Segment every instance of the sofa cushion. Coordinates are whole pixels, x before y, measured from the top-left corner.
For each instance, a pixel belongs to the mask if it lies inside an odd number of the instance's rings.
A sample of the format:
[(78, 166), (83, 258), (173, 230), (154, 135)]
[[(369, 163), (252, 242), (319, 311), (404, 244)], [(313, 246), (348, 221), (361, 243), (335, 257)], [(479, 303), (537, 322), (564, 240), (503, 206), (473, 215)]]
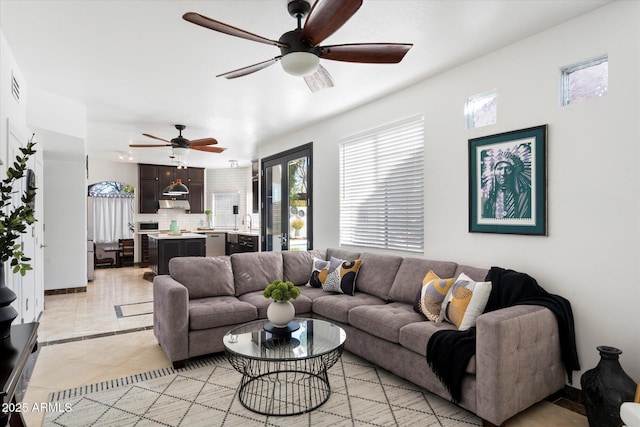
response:
[(322, 252), (315, 250), (309, 251), (285, 251), (281, 252), (283, 264), (283, 280), (291, 282), (297, 286), (302, 285), (307, 283), (311, 274), (313, 261), (314, 257), (324, 259), (324, 255)]
[(213, 297), (196, 299), (189, 302), (189, 330), (200, 330), (213, 328), (230, 325), (234, 325), (258, 319), (256, 307), (233, 296), (222, 296), (220, 297)]
[(268, 285), (277, 279), (283, 280), (283, 265), (281, 252), (254, 252), (252, 253), (236, 253), (231, 255), (231, 263), (233, 270), (233, 274), (235, 285), (235, 295), (239, 296), (245, 293), (264, 290)]
[(325, 296), (314, 299), (312, 305), (313, 314), (317, 314), (327, 319), (343, 323), (348, 325), (348, 313), (352, 308), (365, 305), (383, 305), (385, 301), (375, 296), (364, 293), (358, 293), (353, 296), (349, 296), (341, 294), (327, 295), (325, 292)]
[(413, 303), (423, 284), (422, 280), (429, 271), (433, 271), (439, 278), (444, 278), (455, 277), (456, 263), (445, 261), (437, 261), (415, 258), (404, 258), (397, 272), (389, 293), (389, 298), (394, 301)]
[[(358, 275), (356, 283), (357, 290), (376, 296), (385, 300), (389, 300), (389, 292), (399, 268), (402, 262), (403, 258), (398, 256), (367, 253), (363, 253), (360, 258), (363, 262)], [(418, 288), (415, 288), (416, 293)]]
[(176, 257), (169, 260), (169, 271), (172, 278), (185, 286), (188, 290), (189, 299), (195, 299), (207, 297), (224, 296), (229, 296), (234, 295), (234, 277), (231, 266), (230, 260), (228, 256), (221, 256), (217, 257)]
[[(238, 297), (239, 300), (252, 304), (258, 309), (258, 318), (263, 319), (267, 317), (267, 307), (274, 301), (270, 298), (263, 297), (262, 291), (251, 292), (246, 293)], [(294, 306), (296, 315), (303, 315), (311, 312), (312, 300), (304, 295), (300, 295), (298, 298), (289, 300)]]
[(306, 286), (301, 286), (300, 288), (301, 294), (313, 301), (317, 298), (325, 296), (327, 296), (327, 293), (322, 290), (322, 288), (314, 288)]
[(462, 272), (449, 291), (442, 304), (441, 311), (445, 320), (453, 324), (460, 330), (466, 330), (475, 325), (477, 317), (483, 313), (491, 291), (491, 282), (476, 282)]
[[(408, 324), (400, 329), (399, 340), (400, 345), (414, 352), (426, 357), (426, 353), (427, 343), (432, 335), (436, 332), (442, 330), (455, 330), (455, 326), (446, 322), (437, 323), (426, 321), (416, 322)], [(476, 356), (474, 355), (469, 362), (466, 369), (466, 373), (475, 374), (476, 370)]]
[(393, 302), (382, 305), (359, 306), (349, 310), (348, 316), (349, 324), (359, 329), (372, 335), (394, 343), (398, 343), (400, 330), (404, 326), (410, 323), (424, 321), (424, 319), (420, 314), (413, 312), (412, 305), (405, 303)]

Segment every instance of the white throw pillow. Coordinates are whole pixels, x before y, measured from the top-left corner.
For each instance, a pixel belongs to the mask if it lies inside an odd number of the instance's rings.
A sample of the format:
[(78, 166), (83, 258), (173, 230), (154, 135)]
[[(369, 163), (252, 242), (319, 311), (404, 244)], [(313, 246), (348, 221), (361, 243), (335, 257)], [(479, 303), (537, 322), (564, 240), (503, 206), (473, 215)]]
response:
[(458, 330), (466, 330), (471, 327), (475, 326), (476, 320), (483, 312), (486, 306), (492, 287), (491, 282), (476, 282), (463, 273), (461, 273), (447, 294), (442, 304), (440, 314), (444, 320), (455, 325)]

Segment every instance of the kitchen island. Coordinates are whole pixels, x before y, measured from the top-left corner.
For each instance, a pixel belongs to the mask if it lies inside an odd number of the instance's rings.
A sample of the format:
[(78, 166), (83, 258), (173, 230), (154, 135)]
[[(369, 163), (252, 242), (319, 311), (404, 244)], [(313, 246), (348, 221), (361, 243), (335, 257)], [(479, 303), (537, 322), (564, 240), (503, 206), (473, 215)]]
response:
[(164, 233), (148, 233), (149, 245), (149, 268), (157, 275), (162, 275), (169, 274), (169, 260), (174, 257), (195, 256), (205, 256), (205, 235), (193, 233), (182, 233), (178, 234)]

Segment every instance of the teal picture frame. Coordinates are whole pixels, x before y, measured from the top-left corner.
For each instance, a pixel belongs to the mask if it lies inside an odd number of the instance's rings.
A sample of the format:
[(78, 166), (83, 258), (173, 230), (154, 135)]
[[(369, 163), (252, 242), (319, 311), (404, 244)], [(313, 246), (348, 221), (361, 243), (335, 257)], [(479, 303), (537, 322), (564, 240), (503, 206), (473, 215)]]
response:
[(547, 236), (547, 173), (546, 160), (548, 124), (468, 140), (469, 156), (469, 232), (533, 235)]

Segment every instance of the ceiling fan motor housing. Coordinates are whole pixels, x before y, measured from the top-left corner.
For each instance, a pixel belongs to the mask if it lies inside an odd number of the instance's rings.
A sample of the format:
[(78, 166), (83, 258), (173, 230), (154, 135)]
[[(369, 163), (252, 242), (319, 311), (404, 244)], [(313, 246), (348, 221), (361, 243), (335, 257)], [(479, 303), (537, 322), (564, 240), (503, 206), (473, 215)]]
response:
[(299, 28), (285, 33), (280, 37), (279, 42), (283, 43), (287, 45), (286, 47), (280, 47), (280, 51), (283, 56), (293, 52), (304, 52), (313, 54), (319, 56), (320, 52), (320, 48), (312, 46), (307, 43), (303, 41), (301, 37), (302, 29)]
[(176, 124), (175, 127), (179, 132), (179, 136), (175, 138), (171, 139), (171, 143), (175, 146), (183, 147), (185, 148), (189, 148), (188, 144), (189, 140), (185, 139), (187, 138), (182, 137), (182, 131), (187, 127), (184, 125)]

